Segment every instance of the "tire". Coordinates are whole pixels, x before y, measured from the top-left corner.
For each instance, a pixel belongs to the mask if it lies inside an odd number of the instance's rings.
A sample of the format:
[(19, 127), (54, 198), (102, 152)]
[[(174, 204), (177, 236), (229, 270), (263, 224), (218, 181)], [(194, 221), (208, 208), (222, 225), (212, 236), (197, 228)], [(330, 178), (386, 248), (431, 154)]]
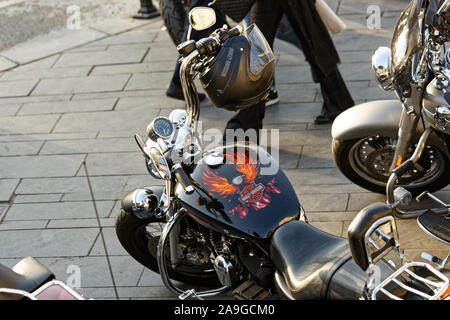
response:
[(170, 37), (175, 45), (176, 46), (182, 42), (183, 37), (185, 30), (185, 22), (187, 14), (187, 7), (183, 4), (182, 0), (160, 0), (159, 2), (160, 14), (163, 20), (168, 32)]
[[(368, 190), (382, 194), (386, 194), (386, 184), (390, 171), (386, 173), (386, 179), (379, 179), (379, 177), (370, 177), (370, 174), (363, 174), (364, 168), (358, 170), (357, 162), (354, 157), (355, 150), (363, 141), (367, 141), (368, 137), (345, 141), (333, 140), (332, 147), (333, 158), (339, 170), (350, 180), (356, 184)], [(415, 180), (412, 178), (403, 180), (399, 179), (399, 185), (407, 189), (415, 196), (425, 191), (433, 192), (442, 189), (450, 183), (450, 164), (446, 156), (436, 147), (430, 144), (426, 148), (431, 148), (434, 161), (439, 162), (433, 166), (436, 168), (430, 167), (429, 177), (423, 175), (423, 178)]]
[[(161, 223), (162, 221), (153, 217), (145, 219), (138, 218), (132, 213), (121, 209), (120, 213), (116, 219), (115, 230), (120, 242), (127, 252), (136, 260), (147, 268), (155, 272), (159, 273), (156, 255), (157, 250), (156, 247), (158, 243), (159, 237), (150, 239), (147, 231), (146, 226), (152, 223)], [(173, 269), (168, 265), (168, 274), (171, 279), (187, 284), (196, 286), (215, 287), (220, 285), (215, 272), (205, 272), (191, 273)]]

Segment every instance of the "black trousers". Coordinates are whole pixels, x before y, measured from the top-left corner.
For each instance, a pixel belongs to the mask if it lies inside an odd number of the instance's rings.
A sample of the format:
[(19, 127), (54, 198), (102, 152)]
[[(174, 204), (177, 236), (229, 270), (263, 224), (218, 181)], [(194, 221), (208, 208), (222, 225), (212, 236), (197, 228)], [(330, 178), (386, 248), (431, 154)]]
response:
[[(324, 102), (322, 110), (322, 114), (326, 114), (333, 115), (338, 114), (355, 104), (337, 66), (333, 70), (329, 70), (328, 76), (322, 75), (320, 69), (314, 62), (309, 61), (312, 71), (313, 78), (315, 82), (319, 82)], [(251, 10), (251, 15), (252, 23), (255, 23), (260, 29), (266, 38), (268, 42), (272, 47), (277, 30), (284, 13), (279, 1), (269, 0), (257, 0)]]
[[(225, 24), (227, 24), (225, 15), (219, 11), (215, 9), (216, 15), (216, 23), (211, 27), (207, 29), (199, 31), (192, 29), (191, 32), (190, 39), (197, 41), (205, 37), (207, 37), (215, 30), (222, 27)], [(177, 62), (175, 68), (172, 78), (171, 82), (178, 87), (181, 87), (181, 82), (179, 73), (180, 73), (181, 64)], [(211, 0), (191, 0), (189, 10), (193, 8), (202, 6), (207, 7)], [(189, 22), (186, 17), (185, 26), (185, 31), (182, 40), (186, 42), (187, 38), (189, 27)]]

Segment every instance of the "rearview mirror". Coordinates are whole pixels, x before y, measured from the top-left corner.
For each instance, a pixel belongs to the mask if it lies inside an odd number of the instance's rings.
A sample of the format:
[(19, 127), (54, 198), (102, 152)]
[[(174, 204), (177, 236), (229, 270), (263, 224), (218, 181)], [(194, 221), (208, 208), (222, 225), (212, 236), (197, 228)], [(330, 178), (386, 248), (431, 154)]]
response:
[(164, 156), (159, 149), (154, 146), (150, 146), (149, 151), (150, 159), (149, 159), (153, 166), (153, 167), (161, 179), (166, 180), (170, 180), (171, 177), (170, 168)]
[(193, 29), (198, 30), (196, 31), (204, 30), (212, 26), (216, 23), (216, 15), (214, 9), (209, 7), (197, 7), (192, 9), (189, 13), (189, 22)]
[(388, 253), (395, 248), (399, 250), (397, 227), (393, 216), (391, 207), (383, 203), (375, 203), (361, 210), (349, 226), (348, 233), (348, 239), (353, 258), (358, 265), (364, 270), (378, 261)]

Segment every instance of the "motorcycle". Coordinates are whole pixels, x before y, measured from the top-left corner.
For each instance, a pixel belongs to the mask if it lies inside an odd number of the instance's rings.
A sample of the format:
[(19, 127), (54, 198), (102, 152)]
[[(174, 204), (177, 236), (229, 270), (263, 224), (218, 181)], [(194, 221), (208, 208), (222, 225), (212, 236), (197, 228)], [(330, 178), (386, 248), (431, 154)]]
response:
[[(173, 110), (168, 117), (157, 117), (149, 125), (147, 142), (135, 134), (135, 139), (145, 159), (145, 164), (152, 177), (164, 180), (165, 186), (150, 186), (132, 191), (123, 198), (115, 226), (119, 241), (129, 254), (146, 267), (160, 274), (165, 287), (181, 299), (195, 298), (201, 299), (232, 291), (234, 298), (250, 300), (279, 299), (380, 299), (396, 297), (402, 299), (441, 299), (448, 288), (448, 278), (427, 263), (405, 264), (399, 247), (392, 204), (375, 204), (362, 210), (349, 228), (349, 239), (336, 237), (311, 226), (291, 184), (272, 156), (260, 146), (247, 142), (234, 142), (203, 151), (196, 129), (199, 113), (199, 102), (194, 80), (197, 75), (202, 75), (227, 42), (244, 34), (249, 37), (256, 27), (252, 25), (244, 31), (240, 25), (230, 30), (218, 29), (209, 37), (196, 42), (192, 40), (180, 44), (177, 48), (182, 58), (180, 75), (186, 102), (186, 110)], [(204, 22), (212, 21), (213, 9), (198, 7), (190, 12), (192, 27), (200, 29), (210, 27)], [(194, 286), (210, 287), (203, 291), (179, 289), (172, 280)]]
[(12, 269), (0, 264), (0, 300), (19, 300), (23, 299), (30, 300), (87, 300), (85, 297), (61, 281), (55, 279), (55, 275), (46, 267), (33, 257), (26, 257), (17, 263)]
[[(429, 124), (427, 118), (438, 118), (444, 124), (450, 120), (450, 97), (447, 92), (450, 78), (450, 50), (445, 51), (445, 46), (449, 39), (449, 25), (450, 5), (448, 0), (413, 0), (401, 15), (394, 32), (391, 47), (380, 47), (375, 53), (372, 59), (372, 65), (381, 88), (388, 91), (395, 90), (399, 100), (387, 100), (367, 102), (350, 108), (337, 117), (332, 126), (332, 154), (337, 167), (348, 179), (366, 189), (379, 193), (384, 193), (392, 169), (399, 166), (402, 162), (411, 157), (421, 135)], [(432, 192), (441, 189), (450, 183), (450, 134), (434, 129), (428, 138), (423, 155), (415, 165), (401, 177), (399, 184), (416, 195), (426, 191)], [(438, 111), (433, 110), (440, 105)]]

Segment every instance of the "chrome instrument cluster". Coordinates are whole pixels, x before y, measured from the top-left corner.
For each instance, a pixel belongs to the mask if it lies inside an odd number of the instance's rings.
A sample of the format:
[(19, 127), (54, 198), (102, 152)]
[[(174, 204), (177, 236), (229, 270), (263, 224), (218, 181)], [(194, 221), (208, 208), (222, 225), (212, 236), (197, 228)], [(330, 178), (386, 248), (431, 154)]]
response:
[(171, 137), (174, 131), (174, 127), (172, 122), (167, 118), (162, 116), (160, 116), (156, 118), (147, 126), (147, 131), (149, 138), (153, 140), (153, 141), (157, 141), (158, 138), (167, 139)]

